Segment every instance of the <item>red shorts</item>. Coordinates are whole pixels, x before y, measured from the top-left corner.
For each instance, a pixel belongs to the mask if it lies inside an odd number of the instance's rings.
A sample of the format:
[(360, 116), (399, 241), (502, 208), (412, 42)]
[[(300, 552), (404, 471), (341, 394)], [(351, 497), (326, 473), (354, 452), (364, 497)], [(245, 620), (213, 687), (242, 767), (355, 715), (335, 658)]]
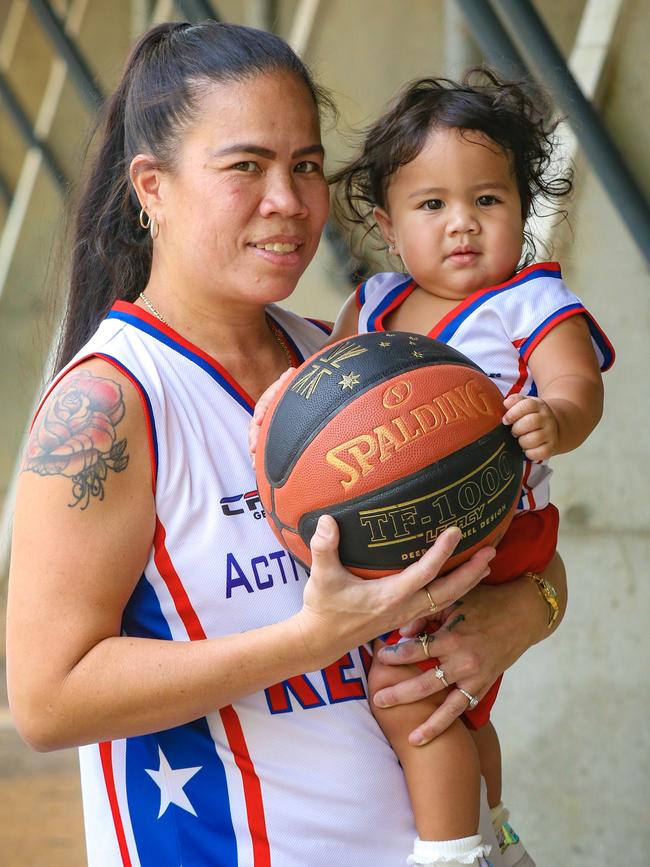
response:
[[(501, 584), (513, 581), (526, 571), (543, 572), (548, 565), (556, 550), (559, 521), (559, 513), (555, 506), (551, 504), (539, 511), (525, 511), (516, 515), (498, 546), (496, 555), (490, 563), (490, 575), (483, 581), (487, 584)], [(477, 729), (489, 722), (491, 710), (497, 695), (501, 680), (501, 675), (474, 709), (463, 714), (464, 719), (470, 728)], [(439, 660), (432, 658), (415, 664), (422, 670), (430, 670), (438, 665)], [(395, 644), (402, 638), (396, 630), (384, 639), (387, 644)], [(440, 627), (440, 623), (432, 623), (429, 632), (436, 632)]]

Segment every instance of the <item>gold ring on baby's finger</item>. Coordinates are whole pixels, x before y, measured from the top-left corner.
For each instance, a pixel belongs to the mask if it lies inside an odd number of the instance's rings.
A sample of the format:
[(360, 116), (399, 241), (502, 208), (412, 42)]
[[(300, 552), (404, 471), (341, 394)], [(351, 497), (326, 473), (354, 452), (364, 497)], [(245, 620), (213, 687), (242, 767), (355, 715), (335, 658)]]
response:
[(434, 667), (434, 673), (436, 677), (445, 687), (449, 687), (449, 684), (445, 678), (444, 670), (439, 666)]
[(479, 704), (479, 699), (472, 695), (461, 687), (457, 687), (460, 692), (468, 699), (469, 703), (468, 709), (472, 710)]
[(424, 586), (424, 590), (427, 596), (431, 613), (434, 614), (437, 612), (438, 608), (437, 604), (432, 598), (428, 588)]
[(430, 636), (427, 632), (422, 632), (417, 635), (417, 639), (420, 643), (422, 647), (425, 657), (431, 659), (430, 654), (428, 644), (429, 646)]

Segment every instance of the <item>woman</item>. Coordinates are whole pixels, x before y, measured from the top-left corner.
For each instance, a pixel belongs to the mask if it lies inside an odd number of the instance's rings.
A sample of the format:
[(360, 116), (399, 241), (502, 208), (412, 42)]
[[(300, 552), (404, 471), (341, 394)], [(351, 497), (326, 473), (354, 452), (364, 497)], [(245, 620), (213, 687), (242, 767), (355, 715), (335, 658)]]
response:
[[(30, 437), (17, 497), (8, 619), (10, 701), (20, 732), (37, 750), (79, 745), (90, 864), (305, 866), (337, 864), (394, 866), (414, 833), (400, 767), (369, 713), (364, 679), (365, 641), (404, 623), (415, 629), (433, 602), (441, 609), (463, 596), (463, 618), (454, 617), (436, 649), (450, 681), (479, 696), (499, 673), (546, 633), (547, 609), (531, 581), (469, 591), (485, 575), (492, 550), (479, 551), (470, 562), (433, 582), (458, 540), (458, 530), (449, 530), (417, 564), (381, 582), (361, 582), (345, 571), (337, 558), (337, 525), (325, 516), (312, 541), (314, 563), (310, 578), (276, 543), (259, 510), (247, 450), (247, 430), (255, 400), (286, 368), (314, 351), (324, 339), (319, 327), (274, 306), (289, 296), (316, 250), (328, 211), (316, 89), (303, 65), (280, 39), (255, 30), (213, 23), (165, 24), (153, 29), (136, 45), (107, 113), (103, 138), (79, 208), (71, 291), (58, 375), (40, 407)], [(466, 708), (467, 698), (456, 689), (432, 722), (432, 737)], [(426, 682), (427, 673), (381, 698), (403, 702), (438, 686)], [(419, 643), (409, 641), (395, 661), (423, 658)], [(551, 575), (564, 602), (562, 566)]]

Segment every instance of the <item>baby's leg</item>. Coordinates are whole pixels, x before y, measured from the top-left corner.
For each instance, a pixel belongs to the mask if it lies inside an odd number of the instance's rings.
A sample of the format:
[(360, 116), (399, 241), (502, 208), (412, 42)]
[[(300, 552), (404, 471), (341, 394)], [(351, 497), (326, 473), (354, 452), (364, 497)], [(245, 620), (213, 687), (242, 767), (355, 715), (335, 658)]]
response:
[(410, 677), (420, 670), (407, 666), (388, 666), (380, 664), (375, 653), (369, 674), (369, 688), (372, 712), (397, 755), (404, 772), (420, 840), (446, 841), (469, 837), (477, 833), (479, 818), (480, 769), (478, 753), (470, 732), (460, 720), (456, 720), (446, 731), (424, 746), (412, 746), (408, 741), (408, 734), (426, 719), (444, 699), (446, 692), (440, 692), (411, 704), (385, 708), (375, 707), (371, 699), (377, 690)]
[(471, 732), (479, 757), (481, 773), (486, 782), (489, 808), (497, 807), (501, 801), (502, 777), (501, 755), (499, 739), (493, 724), (489, 722), (480, 728)]
[(498, 734), (490, 722), (487, 724), (471, 732), (480, 759), (481, 775), (486, 779), (488, 804), (490, 808), (490, 815), (505, 867), (535, 867), (534, 863), (517, 834), (509, 823), (509, 813), (501, 801), (501, 754)]

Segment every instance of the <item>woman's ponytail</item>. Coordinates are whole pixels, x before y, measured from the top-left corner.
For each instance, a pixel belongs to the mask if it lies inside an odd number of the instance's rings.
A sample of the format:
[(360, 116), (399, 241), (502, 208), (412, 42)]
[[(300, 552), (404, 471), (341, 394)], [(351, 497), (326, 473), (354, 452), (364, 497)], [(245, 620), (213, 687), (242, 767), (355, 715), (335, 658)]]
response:
[(188, 25), (165, 23), (150, 30), (133, 49), (118, 87), (104, 108), (100, 123), (100, 143), (85, 180), (78, 203), (74, 227), (69, 289), (54, 370), (59, 371), (88, 340), (117, 299), (134, 300), (146, 285), (151, 268), (152, 246), (149, 234), (141, 228), (138, 218), (139, 208), (131, 186), (128, 172), (130, 159), (125, 150), (125, 113), (133, 78), (151, 51), (174, 30)]

